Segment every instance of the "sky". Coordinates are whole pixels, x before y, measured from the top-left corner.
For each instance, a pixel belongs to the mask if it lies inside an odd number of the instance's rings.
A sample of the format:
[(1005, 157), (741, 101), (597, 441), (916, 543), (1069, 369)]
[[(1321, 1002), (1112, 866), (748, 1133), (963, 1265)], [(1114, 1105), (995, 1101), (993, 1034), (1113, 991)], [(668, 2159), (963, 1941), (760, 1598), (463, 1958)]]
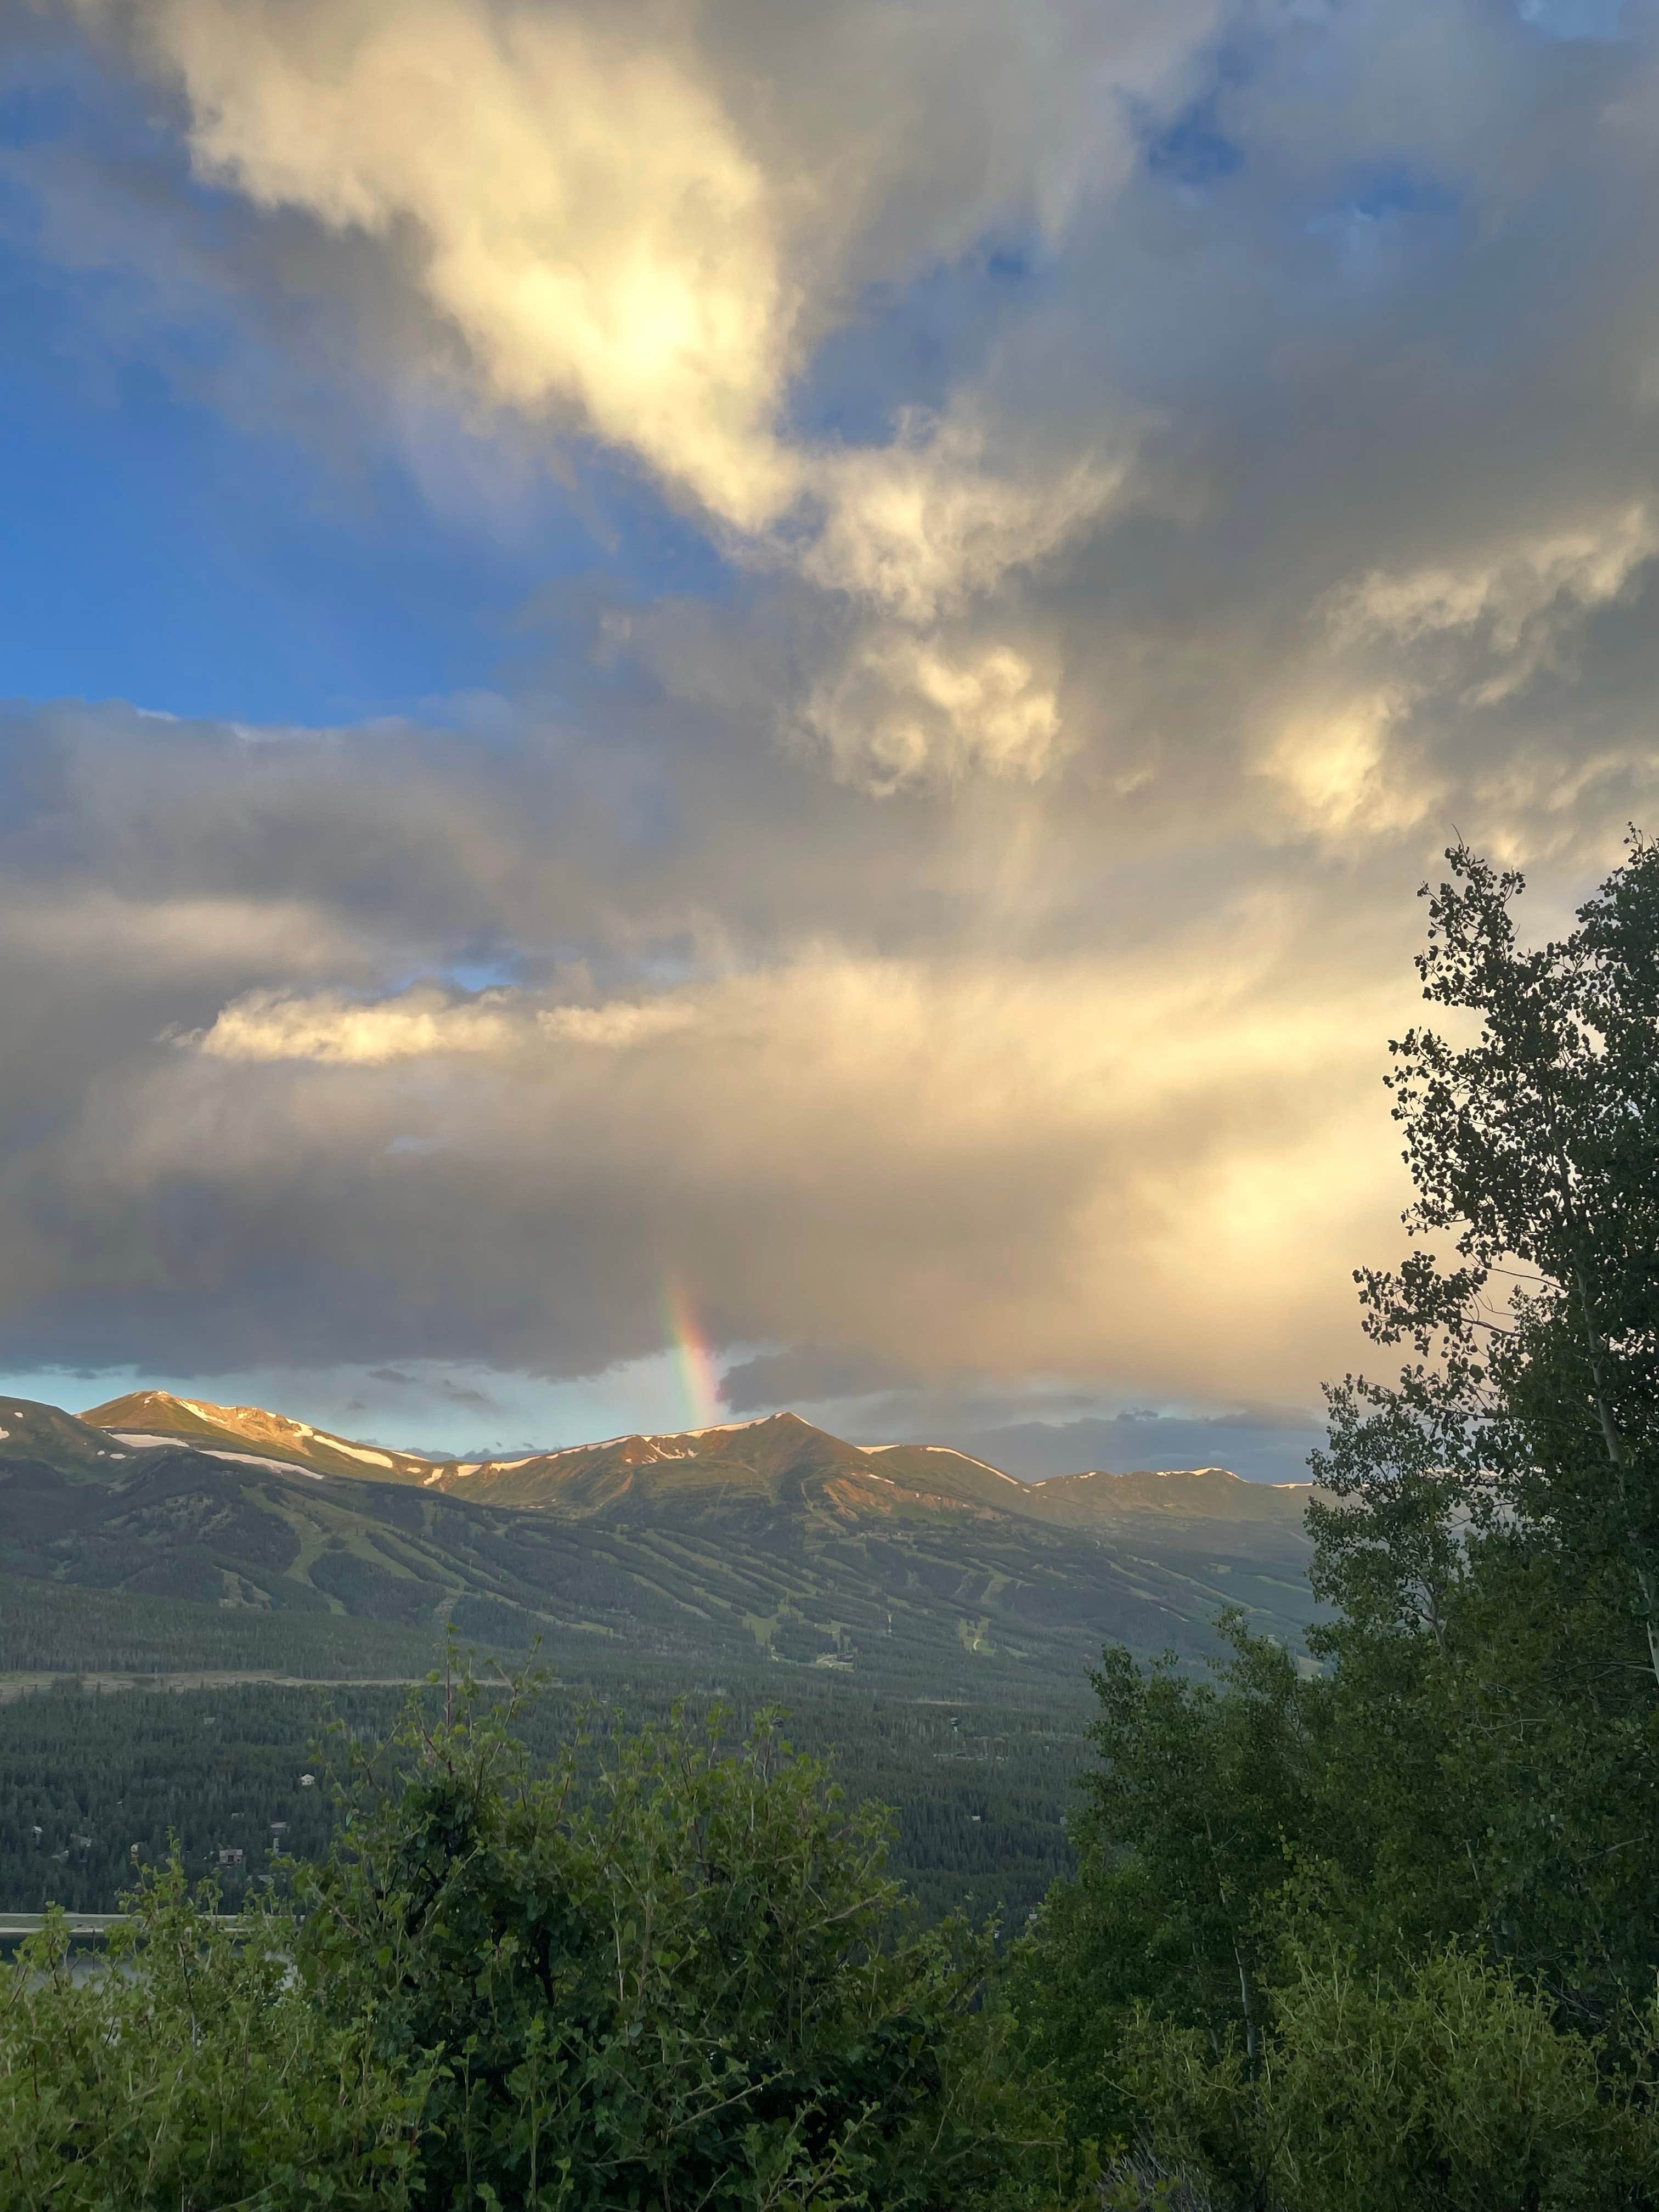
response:
[(1317, 1431), (1320, 1384), (1362, 1362), (1352, 1273), (1396, 1256), (1406, 1188), (1384, 1089), (1388, 1042), (1415, 1018), (1419, 890), (1456, 836), (1528, 874), (1527, 924), (1547, 934), (1655, 815), (1659, 656), (1659, 9), (1641, 0), (0, 0), (0, 1381), (71, 1407), (152, 1384), (434, 1450), (542, 1444), (796, 1408), (847, 1435), (951, 1440), (1023, 1471), (1212, 1463), (1290, 1480)]

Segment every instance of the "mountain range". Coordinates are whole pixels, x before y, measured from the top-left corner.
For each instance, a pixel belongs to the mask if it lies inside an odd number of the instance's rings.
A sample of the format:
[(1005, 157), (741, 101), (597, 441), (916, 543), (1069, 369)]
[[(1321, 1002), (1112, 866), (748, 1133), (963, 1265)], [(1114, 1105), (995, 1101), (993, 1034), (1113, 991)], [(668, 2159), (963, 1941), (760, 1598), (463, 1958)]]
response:
[(701, 1680), (750, 1663), (813, 1664), (950, 1690), (997, 1679), (1079, 1680), (1105, 1639), (1195, 1657), (1212, 1646), (1214, 1615), (1234, 1603), (1259, 1627), (1297, 1643), (1313, 1613), (1302, 1519), (1309, 1486), (1249, 1484), (1220, 1468), (1121, 1474), (1092, 1471), (1030, 1484), (950, 1446), (853, 1444), (788, 1413), (673, 1434), (630, 1436), (509, 1459), (447, 1460), (360, 1443), (268, 1411), (140, 1391), (74, 1415), (30, 1401), (0, 1399), (0, 1575), (31, 1587), (33, 1619), (56, 1592), (97, 1593), (106, 1607), (167, 1600), (185, 1623), (212, 1608), (217, 1649), (240, 1624), (303, 1656), (309, 1625), (329, 1621), (336, 1655), (351, 1623), (363, 1623), (366, 1667), (374, 1624), (435, 1641), (447, 1627), (491, 1648), (521, 1649), (538, 1637), (553, 1659), (650, 1652)]

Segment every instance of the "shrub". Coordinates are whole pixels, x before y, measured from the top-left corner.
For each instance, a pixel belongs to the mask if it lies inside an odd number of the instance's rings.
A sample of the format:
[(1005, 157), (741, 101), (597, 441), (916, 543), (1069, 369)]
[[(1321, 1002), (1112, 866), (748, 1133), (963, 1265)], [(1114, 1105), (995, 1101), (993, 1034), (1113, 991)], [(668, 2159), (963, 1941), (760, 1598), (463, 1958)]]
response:
[(396, 2208), (407, 2205), (428, 2071), (421, 2063), (392, 2069), (373, 2056), (362, 2022), (323, 2015), (296, 1985), (290, 1963), (296, 1926), (282, 1911), (257, 1910), (235, 1930), (215, 1918), (212, 1888), (193, 1895), (176, 1860), (148, 1880), (131, 1899), (136, 1920), (111, 1936), (109, 1960), (77, 1975), (62, 1913), (22, 1946), (7, 1976), (0, 2018), (0, 2207), (12, 2212), (202, 2212), (234, 2204), (245, 2212), (294, 2212), (294, 2207)]
[(1218, 2053), (1199, 2031), (1143, 2021), (1128, 2050), (1128, 2066), (1159, 2153), (1215, 2172), (1243, 2204), (1310, 2212), (1599, 2212), (1644, 2205), (1659, 2167), (1659, 2120), (1637, 2083), (1610, 2078), (1597, 2043), (1559, 2026), (1547, 2002), (1501, 1968), (1451, 1945), (1407, 1967), (1395, 1984), (1357, 1970), (1349, 1956), (1297, 1945), (1270, 1994), (1270, 2027), (1254, 2077), (1236, 2037)]
[(696, 2206), (714, 2212), (793, 2206), (950, 2207), (1054, 2201), (1059, 2128), (1007, 2061), (1007, 2023), (990, 1994), (991, 1942), (958, 1926), (912, 1934), (885, 1867), (886, 1816), (845, 1808), (822, 1765), (795, 1755), (767, 1723), (733, 1756), (678, 1729), (625, 1741), (584, 1786), (573, 1754), (537, 1773), (507, 1732), (507, 1716), (465, 1698), (441, 1727), (405, 1730), (401, 1767), (362, 1792), (336, 1858), (310, 1882), (300, 1968), (318, 2003), (343, 2021), (371, 2016), (377, 2061), (392, 2066), (432, 2063), (418, 2203), (432, 2207)]
[(951, 2212), (1056, 2204), (1064, 2171), (1059, 2124), (1036, 2078), (1013, 2063), (991, 1932), (909, 1927), (900, 1889), (885, 1874), (886, 1815), (845, 1808), (822, 1765), (795, 1756), (768, 1723), (733, 1755), (678, 1727), (626, 1740), (582, 1782), (574, 1751), (538, 1771), (509, 1733), (510, 1708), (466, 1686), (435, 1728), (412, 1711), (394, 1742), (362, 1769), (330, 1861), (294, 1871), (295, 1899), (222, 1923), (211, 1890), (192, 1896), (176, 1861), (142, 1887), (106, 1970), (76, 1978), (61, 1915), (22, 1952), (0, 2019), (0, 2212), (63, 2207), (69, 2212), (283, 2212), (317, 2205), (445, 2212), (573, 2212), (656, 2205), (669, 2212)]

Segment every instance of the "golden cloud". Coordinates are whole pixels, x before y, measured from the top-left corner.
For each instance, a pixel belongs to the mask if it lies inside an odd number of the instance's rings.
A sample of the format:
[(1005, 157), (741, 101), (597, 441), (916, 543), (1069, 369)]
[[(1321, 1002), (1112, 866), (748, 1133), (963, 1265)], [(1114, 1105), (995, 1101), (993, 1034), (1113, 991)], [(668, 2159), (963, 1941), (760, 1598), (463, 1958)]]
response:
[(543, 1042), (617, 1051), (690, 1025), (696, 1010), (682, 1001), (536, 1007), (520, 993), (502, 987), (466, 1000), (428, 984), (374, 1000), (355, 1000), (332, 990), (302, 996), (270, 989), (247, 993), (223, 1008), (210, 1026), (179, 1040), (212, 1059), (242, 1061), (306, 1061), (334, 1066), (374, 1066), (394, 1061), (455, 1056), (501, 1056)]
[[(862, 1346), (918, 1375), (1128, 1372), (1170, 1389), (1305, 1394), (1311, 1358), (1347, 1321), (1339, 1292), (1363, 1228), (1394, 1196), (1385, 1150), (1365, 1140), (1386, 1114), (1375, 1080), (1385, 999), (1358, 991), (1336, 959), (1308, 974), (1301, 908), (1283, 899), (1256, 903), (1139, 956), (883, 960), (822, 944), (765, 969), (703, 978), (696, 997), (555, 1008), (517, 992), (461, 1001), (424, 986), (369, 1006), (333, 994), (244, 995), (124, 1102), (125, 1127), (102, 1135), (104, 1201), (113, 1212), (179, 1170), (254, 1191), (294, 1184), (285, 1205), (316, 1213), (315, 1194), (350, 1187), (352, 1264), (419, 1270), (449, 1182), (470, 1194), (467, 1223), (442, 1235), (447, 1297), (465, 1303), (524, 1232), (564, 1254), (600, 1312), (644, 1251), (673, 1255), (733, 1334)], [(376, 1192), (410, 1129), (420, 1182), (398, 1181), (394, 1215), (380, 1220)], [(527, 1328), (559, 1286), (532, 1270), (520, 1285)], [(307, 1234), (327, 1245), (346, 1229), (324, 1208)]]

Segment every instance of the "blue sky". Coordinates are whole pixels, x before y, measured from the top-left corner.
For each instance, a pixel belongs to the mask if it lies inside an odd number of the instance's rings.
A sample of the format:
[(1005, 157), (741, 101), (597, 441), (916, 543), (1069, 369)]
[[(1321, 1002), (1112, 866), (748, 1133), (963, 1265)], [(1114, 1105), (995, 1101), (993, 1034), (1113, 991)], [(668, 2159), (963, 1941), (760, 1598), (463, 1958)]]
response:
[(117, 698), (182, 715), (319, 726), (410, 713), (451, 695), (498, 689), (524, 656), (523, 616), (543, 594), (599, 570), (624, 592), (669, 589), (688, 572), (706, 587), (711, 562), (699, 542), (657, 512), (633, 523), (626, 491), (602, 508), (603, 488), (580, 503), (534, 459), (524, 473), (459, 424), (434, 422), (434, 463), (448, 468), (447, 501), (429, 497), (406, 453), (383, 434), (363, 394), (347, 395), (324, 443), (299, 424), (225, 410), (180, 385), (167, 349), (158, 360), (136, 333), (129, 349), (91, 352), (100, 334), (86, 330), (76, 281), (44, 255), (20, 222), (0, 251), (0, 297), (10, 338), (0, 406), (0, 462), (27, 525), (0, 543), (9, 687), (15, 696)]

